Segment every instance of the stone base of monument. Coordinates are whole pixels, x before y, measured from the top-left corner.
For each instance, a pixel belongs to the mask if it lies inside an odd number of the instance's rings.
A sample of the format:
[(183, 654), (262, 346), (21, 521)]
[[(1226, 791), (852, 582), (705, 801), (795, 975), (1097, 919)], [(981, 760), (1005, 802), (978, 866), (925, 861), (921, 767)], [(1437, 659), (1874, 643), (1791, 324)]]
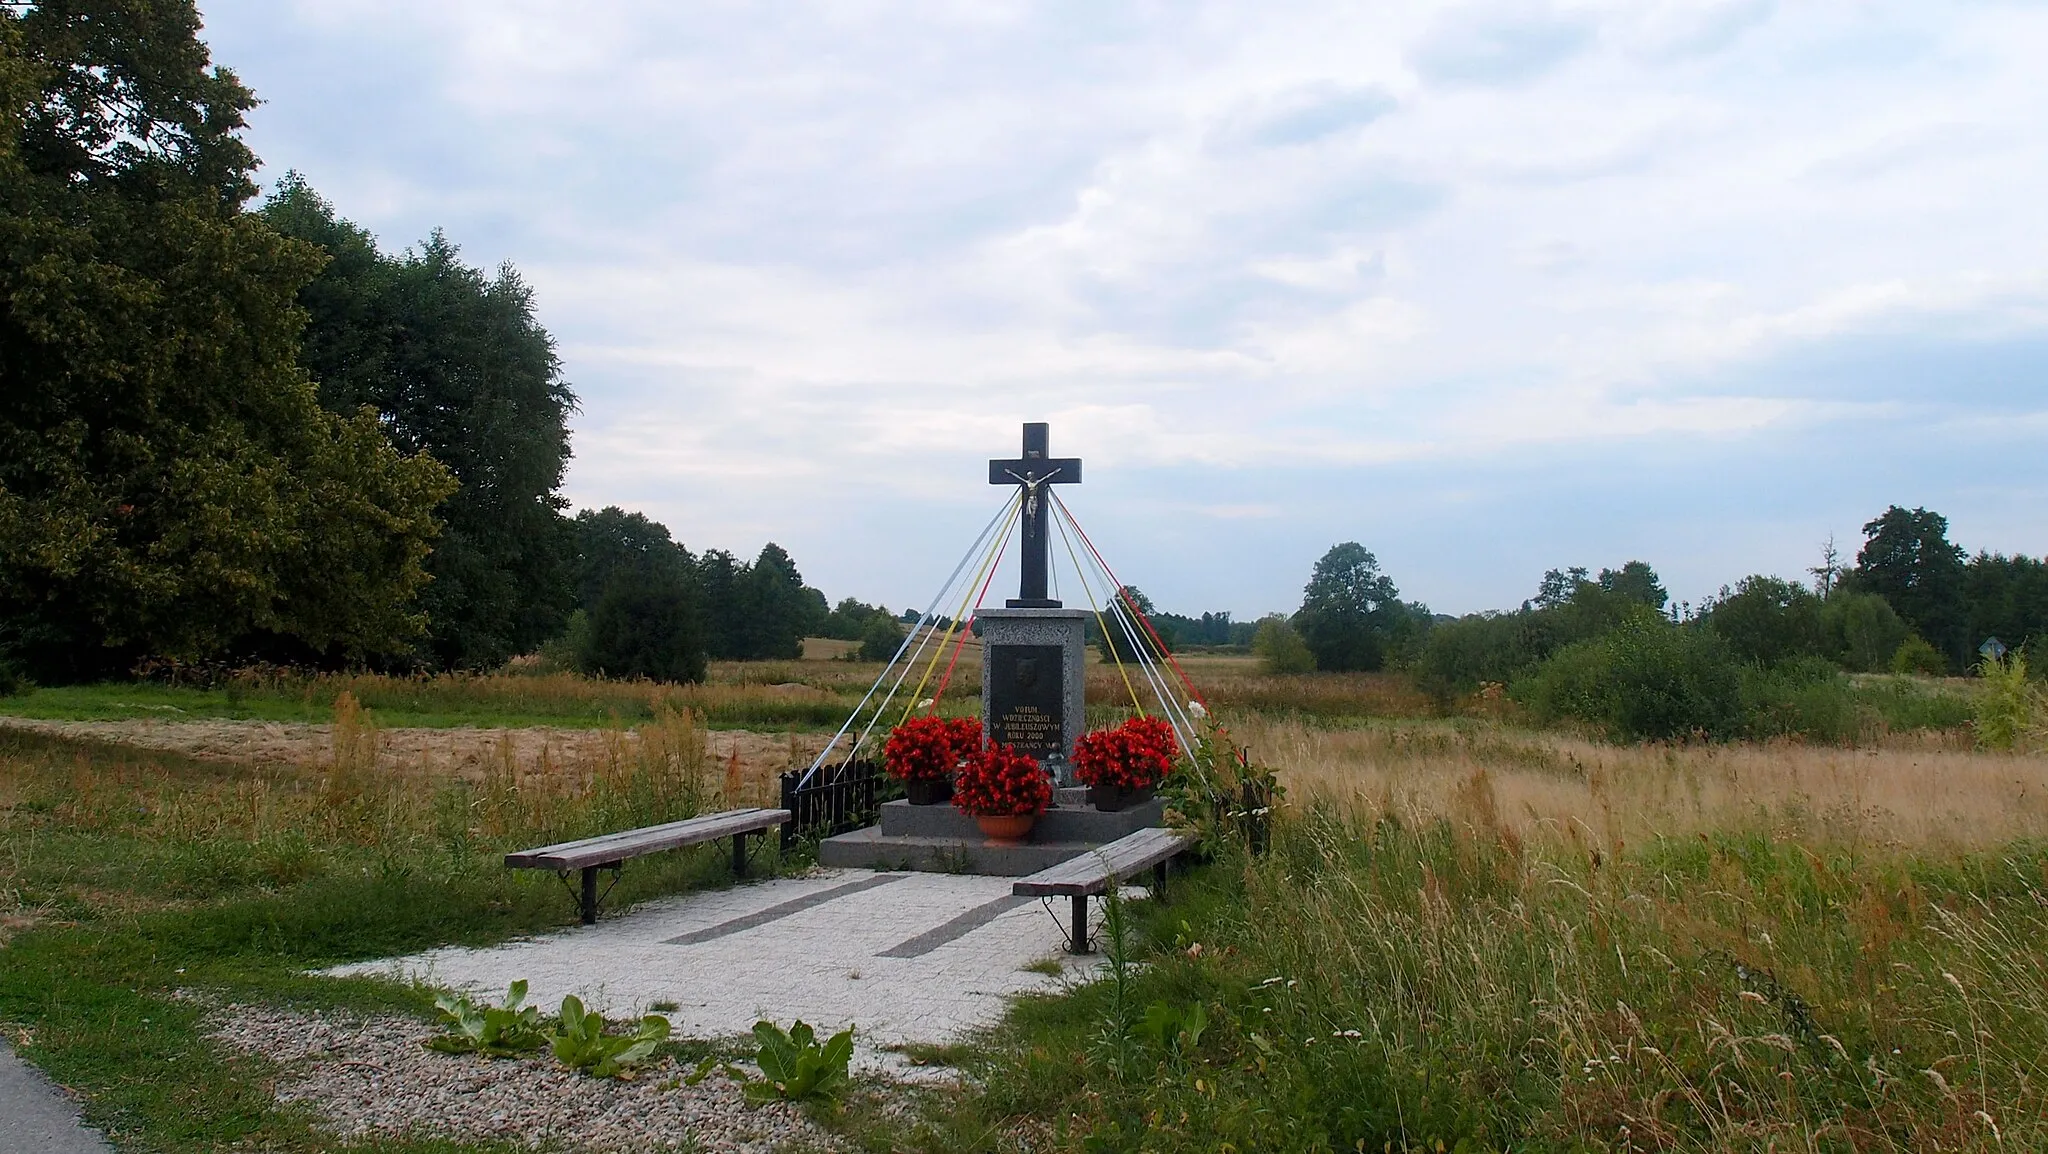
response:
[(1055, 805), (1039, 818), (1025, 842), (1001, 845), (982, 836), (973, 819), (949, 806), (914, 806), (899, 800), (882, 805), (880, 824), (826, 839), (819, 846), (819, 864), (827, 866), (1022, 877), (1088, 852), (1144, 827), (1163, 825), (1164, 801), (1156, 799), (1112, 813), (1099, 812), (1087, 803), (1085, 788), (1064, 788), (1056, 791)]

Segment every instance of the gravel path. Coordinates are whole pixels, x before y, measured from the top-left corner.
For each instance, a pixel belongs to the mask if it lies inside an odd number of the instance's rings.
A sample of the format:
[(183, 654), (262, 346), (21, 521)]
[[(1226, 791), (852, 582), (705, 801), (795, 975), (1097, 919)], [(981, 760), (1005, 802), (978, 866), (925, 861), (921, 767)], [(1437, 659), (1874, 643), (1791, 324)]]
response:
[(335, 1019), (257, 1006), (228, 1006), (219, 1011), (213, 1036), (234, 1049), (270, 1057), (284, 1069), (276, 1090), (279, 1101), (307, 1104), (338, 1134), (354, 1141), (404, 1135), (506, 1140), (532, 1147), (553, 1141), (586, 1153), (664, 1149), (761, 1154), (784, 1149), (837, 1150), (837, 1141), (793, 1107), (777, 1104), (747, 1110), (738, 1086), (717, 1073), (693, 1087), (680, 1084), (681, 1069), (669, 1058), (642, 1068), (633, 1082), (591, 1078), (568, 1071), (548, 1056), (500, 1060), (433, 1053), (422, 1046), (432, 1027), (407, 1018)]

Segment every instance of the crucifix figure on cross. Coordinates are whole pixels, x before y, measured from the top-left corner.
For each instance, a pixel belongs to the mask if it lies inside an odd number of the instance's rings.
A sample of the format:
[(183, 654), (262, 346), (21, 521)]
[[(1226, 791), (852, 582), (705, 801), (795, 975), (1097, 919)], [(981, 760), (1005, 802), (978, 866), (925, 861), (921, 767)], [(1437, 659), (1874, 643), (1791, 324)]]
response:
[(1024, 423), (1021, 458), (989, 461), (989, 484), (1017, 484), (1023, 491), (1023, 532), (1019, 597), (1006, 601), (1010, 608), (1060, 608), (1061, 602), (1047, 597), (1047, 494), (1043, 490), (1046, 485), (1080, 483), (1082, 479), (1080, 458), (1049, 458), (1047, 423)]

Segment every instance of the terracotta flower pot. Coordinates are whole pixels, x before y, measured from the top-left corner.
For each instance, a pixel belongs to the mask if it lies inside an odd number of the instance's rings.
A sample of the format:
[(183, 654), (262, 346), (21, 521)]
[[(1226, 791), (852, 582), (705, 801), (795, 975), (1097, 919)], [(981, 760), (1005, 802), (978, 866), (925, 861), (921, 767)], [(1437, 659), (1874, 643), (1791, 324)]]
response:
[(1035, 823), (1036, 814), (977, 816), (975, 820), (982, 833), (993, 841), (1011, 843), (1019, 842), (1027, 835)]
[(942, 804), (950, 801), (953, 793), (953, 782), (949, 779), (919, 779), (905, 782), (906, 797), (910, 804), (921, 806)]
[(1154, 796), (1153, 786), (1134, 789), (1110, 785), (1091, 785), (1088, 789), (1088, 799), (1092, 806), (1099, 812), (1118, 812), (1130, 806), (1148, 801)]

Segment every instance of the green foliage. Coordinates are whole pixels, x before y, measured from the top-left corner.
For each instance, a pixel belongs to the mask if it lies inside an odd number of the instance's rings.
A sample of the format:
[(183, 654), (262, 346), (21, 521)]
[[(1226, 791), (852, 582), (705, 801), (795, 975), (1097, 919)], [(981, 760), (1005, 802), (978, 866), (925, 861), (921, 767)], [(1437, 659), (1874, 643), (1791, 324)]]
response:
[(1973, 647), (1994, 636), (2015, 651), (2048, 644), (2048, 561), (2022, 555), (2009, 556), (1981, 551), (1967, 563), (1962, 581), (1963, 597), (1968, 609), (1969, 625), (1966, 640)]
[(706, 667), (702, 628), (692, 585), (678, 572), (661, 570), (651, 566), (623, 566), (615, 569), (604, 592), (590, 613), (576, 662), (583, 671), (618, 678), (641, 677), (664, 682), (699, 682), (705, 678)]
[(533, 293), (509, 263), (489, 275), (462, 262), (458, 247), (437, 231), (418, 247), (393, 258), (380, 253), (371, 234), (343, 219), (296, 173), (288, 173), (261, 211), (262, 220), (282, 234), (318, 247), (325, 266), (296, 296), (310, 318), (297, 359), (318, 383), (320, 403), (339, 414), (373, 408), (387, 434), (406, 452), (430, 454), (449, 468), (461, 486), (441, 510), (447, 526), (426, 566), (434, 579), (420, 596), (429, 619), (431, 655), (443, 666), (488, 667), (533, 649), (558, 632), (572, 604), (571, 535), (559, 490), (569, 452), (567, 418), (577, 400), (562, 375), (552, 338), (535, 318)]
[(829, 612), (817, 635), (838, 640), (863, 641), (876, 619), (895, 621), (894, 617), (886, 607), (872, 606), (849, 597), (844, 599)]
[(1891, 659), (1910, 634), (1910, 629), (1885, 600), (1877, 594), (1839, 591), (1827, 598), (1822, 607), (1820, 621), (1825, 651), (1847, 669), (1856, 672), (1884, 672), (1889, 670)]
[(1947, 541), (1947, 518), (1923, 508), (1907, 510), (1895, 505), (1863, 527), (1867, 542), (1858, 553), (1854, 587), (1883, 596), (1906, 622), (1940, 654), (1951, 667), (1959, 667), (1971, 643), (1965, 634), (1968, 625), (1963, 597), (1964, 556), (1961, 549)]
[(1530, 676), (1514, 684), (1513, 691), (1541, 721), (1568, 719), (1590, 724), (1616, 740), (1725, 739), (1738, 735), (1742, 727), (1741, 675), (1737, 660), (1721, 637), (1701, 628), (1675, 625), (1652, 613), (1643, 613), (1607, 634), (1562, 648)]
[(1295, 674), (1311, 672), (1317, 667), (1315, 657), (1294, 627), (1284, 615), (1273, 614), (1259, 620), (1252, 642), (1253, 652), (1260, 658), (1265, 672), (1273, 674)]
[(1948, 659), (1926, 640), (1916, 634), (1911, 634), (1901, 643), (1891, 658), (1890, 671), (1896, 674), (1917, 674), (1931, 676), (1939, 676), (1948, 672)]
[(1658, 608), (1661, 589), (1656, 574), (1647, 564), (1632, 560), (1619, 571), (1602, 569), (1599, 581), (1589, 579), (1587, 568), (1553, 569), (1544, 573), (1537, 595), (1515, 612), (1474, 614), (1432, 626), (1422, 644), (1413, 666), (1420, 686), (1445, 708), (1486, 682), (1506, 684), (1526, 675), (1565, 645), (1602, 636), (1627, 620), (1645, 616)]
[(1135, 1033), (1158, 1051), (1176, 1060), (1183, 1060), (1197, 1049), (1210, 1019), (1205, 1006), (1198, 1001), (1182, 1008), (1161, 1000), (1147, 1006), (1145, 1013), (1134, 1026)]
[(693, 583), (695, 562), (688, 551), (672, 539), (667, 527), (640, 514), (609, 505), (601, 510), (581, 510), (574, 519), (575, 566), (574, 581), (577, 604), (587, 611), (595, 607), (620, 569), (642, 570), (679, 583)]
[(445, 1053), (480, 1053), (493, 1058), (511, 1057), (547, 1047), (550, 1039), (540, 1028), (538, 1007), (523, 1005), (529, 984), (523, 979), (511, 983), (503, 1006), (474, 1002), (464, 994), (443, 994), (436, 997), (435, 1004), (444, 1033), (424, 1041), (426, 1048)]
[(0, 698), (17, 696), (32, 688), (33, 684), (24, 674), (7, 659), (4, 653), (0, 653)]
[(410, 446), (394, 449), (372, 415), (324, 412), (296, 357), (302, 322), (295, 294), (319, 270), (322, 254), (242, 212), (256, 160), (238, 137), (254, 97), (226, 70), (210, 67), (190, 0), (145, 4), (84, 3), (0, 8), (0, 33), (7, 41), (0, 122), (0, 302), (0, 647), (42, 681), (77, 680), (121, 669), (150, 654), (193, 660), (252, 650), (342, 660), (404, 651), (417, 635), (435, 509), (453, 490), (446, 468)]
[(630, 1079), (634, 1067), (644, 1062), (669, 1035), (671, 1028), (668, 1018), (651, 1014), (643, 1017), (632, 1035), (607, 1035), (603, 1015), (586, 1010), (578, 997), (569, 994), (563, 999), (558, 1023), (550, 1039), (552, 1052), (565, 1066), (593, 1077)]
[(745, 1082), (744, 1093), (748, 1105), (757, 1106), (776, 1100), (798, 1101), (837, 1100), (850, 1085), (849, 1070), (853, 1047), (853, 1029), (849, 1027), (820, 1044), (812, 1027), (798, 1019), (786, 1033), (772, 1021), (761, 1020), (752, 1029), (759, 1046), (756, 1061), (763, 1077)]
[[(1121, 660), (1126, 662), (1139, 660), (1141, 653), (1152, 654), (1155, 643), (1150, 633), (1146, 631), (1145, 622), (1132, 616), (1130, 607), (1133, 603), (1146, 620), (1154, 619), (1158, 611), (1151, 599), (1135, 586), (1122, 586), (1117, 602), (1103, 605), (1101, 613), (1109, 632), (1104, 635), (1092, 620), (1088, 629), (1104, 661)], [(1159, 628), (1159, 638), (1171, 653), (1176, 638), (1167, 631)], [(1138, 640), (1134, 642), (1126, 627), (1127, 620), (1129, 629), (1137, 630)]]
[(1598, 585), (1603, 591), (1661, 612), (1670, 599), (1654, 569), (1642, 560), (1631, 560), (1618, 570), (1602, 569), (1598, 576)]
[(1398, 590), (1392, 580), (1380, 572), (1376, 556), (1355, 541), (1334, 545), (1315, 565), (1300, 608), (1292, 621), (1315, 658), (1317, 668), (1328, 671), (1377, 670), (1386, 663), (1398, 629), (1410, 608), (1398, 601)]
[(1883, 717), (1857, 693), (1848, 676), (1826, 659), (1808, 656), (1784, 661), (1772, 667), (1746, 666), (1741, 675), (1742, 736), (1758, 739), (1797, 736), (1811, 741), (1850, 746), (1873, 735)]
[(2048, 703), (2044, 703), (2042, 690), (2028, 682), (2028, 665), (2024, 654), (2014, 653), (2002, 659), (1984, 657), (1977, 668), (1983, 685), (1972, 724), (1979, 744), (1988, 749), (2012, 750), (2037, 736), (2041, 727), (2040, 719), (2048, 713)]
[(1743, 579), (1732, 592), (1724, 587), (1720, 597), (1705, 608), (1705, 624), (1729, 643), (1732, 650), (1744, 660), (1767, 666), (1791, 659), (1818, 656), (1824, 651), (1821, 599), (1800, 584), (1769, 576), (1755, 575)]
[(904, 628), (887, 615), (877, 614), (869, 619), (860, 639), (861, 644), (857, 654), (861, 660), (871, 662), (887, 662), (896, 655), (906, 635)]

